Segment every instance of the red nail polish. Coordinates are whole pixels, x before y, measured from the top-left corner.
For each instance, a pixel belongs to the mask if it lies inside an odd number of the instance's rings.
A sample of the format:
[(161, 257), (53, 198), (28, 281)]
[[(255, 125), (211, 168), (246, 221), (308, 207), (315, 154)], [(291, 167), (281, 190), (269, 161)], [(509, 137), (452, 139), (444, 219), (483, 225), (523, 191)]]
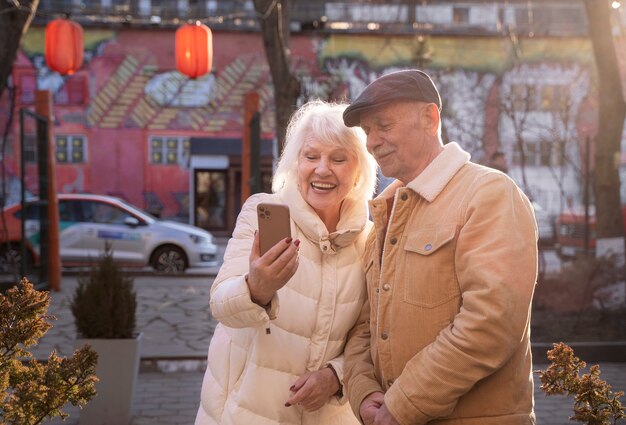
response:
[(298, 238), (294, 243), (296, 247), (300, 247), (299, 246), (301, 242)]
[(291, 404), (287, 402), (286, 404), (285, 402), (285, 407), (290, 407), (291, 405)]
[(292, 238), (290, 237), (288, 238), (284, 241), (288, 244), (290, 244), (292, 242)]

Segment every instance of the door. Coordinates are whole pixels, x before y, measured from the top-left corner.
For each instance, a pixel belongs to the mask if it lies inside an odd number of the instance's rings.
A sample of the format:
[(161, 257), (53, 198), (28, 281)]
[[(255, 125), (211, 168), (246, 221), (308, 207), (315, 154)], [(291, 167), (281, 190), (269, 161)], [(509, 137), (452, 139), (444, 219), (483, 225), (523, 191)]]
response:
[(194, 215), (194, 224), (199, 227), (209, 230), (227, 230), (227, 174), (226, 170), (195, 170), (194, 181), (195, 198)]

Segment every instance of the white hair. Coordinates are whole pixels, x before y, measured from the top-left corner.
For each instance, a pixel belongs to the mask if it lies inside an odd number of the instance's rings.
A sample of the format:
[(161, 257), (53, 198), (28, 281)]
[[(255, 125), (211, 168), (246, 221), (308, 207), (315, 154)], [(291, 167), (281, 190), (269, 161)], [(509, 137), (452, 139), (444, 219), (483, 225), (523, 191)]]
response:
[(298, 158), (303, 145), (308, 140), (314, 139), (328, 145), (338, 145), (356, 155), (358, 166), (358, 177), (354, 188), (347, 197), (355, 199), (372, 199), (376, 183), (376, 163), (373, 157), (367, 152), (365, 135), (360, 127), (348, 127), (343, 124), (343, 112), (348, 105), (314, 100), (303, 105), (292, 116), (287, 128), (284, 148), (276, 169), (272, 184), (272, 189), (275, 193), (280, 192), (288, 182), (296, 182), (298, 178)]

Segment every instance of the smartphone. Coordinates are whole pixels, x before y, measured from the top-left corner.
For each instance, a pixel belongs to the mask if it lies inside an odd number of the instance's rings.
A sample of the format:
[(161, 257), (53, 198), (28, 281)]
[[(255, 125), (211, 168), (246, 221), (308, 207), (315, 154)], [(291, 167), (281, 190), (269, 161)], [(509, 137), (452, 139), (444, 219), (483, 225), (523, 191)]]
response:
[(278, 242), (286, 238), (291, 236), (290, 227), (291, 229), (289, 209), (287, 205), (276, 203), (268, 203), (262, 202), (257, 205), (257, 211), (259, 230), (259, 239), (261, 255), (263, 255)]

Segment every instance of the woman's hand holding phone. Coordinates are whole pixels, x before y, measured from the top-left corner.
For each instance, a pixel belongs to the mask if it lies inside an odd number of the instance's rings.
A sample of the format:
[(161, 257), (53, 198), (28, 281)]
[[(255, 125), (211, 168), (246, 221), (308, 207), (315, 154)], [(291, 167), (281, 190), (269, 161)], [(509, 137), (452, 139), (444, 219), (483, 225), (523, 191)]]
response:
[(271, 248), (262, 256), (260, 251), (259, 234), (256, 231), (249, 260), (250, 269), (247, 280), (252, 299), (256, 303), (262, 306), (268, 305), (278, 289), (282, 288), (296, 272), (298, 265), (298, 248), (300, 241), (294, 240), (290, 237), (283, 239)]

